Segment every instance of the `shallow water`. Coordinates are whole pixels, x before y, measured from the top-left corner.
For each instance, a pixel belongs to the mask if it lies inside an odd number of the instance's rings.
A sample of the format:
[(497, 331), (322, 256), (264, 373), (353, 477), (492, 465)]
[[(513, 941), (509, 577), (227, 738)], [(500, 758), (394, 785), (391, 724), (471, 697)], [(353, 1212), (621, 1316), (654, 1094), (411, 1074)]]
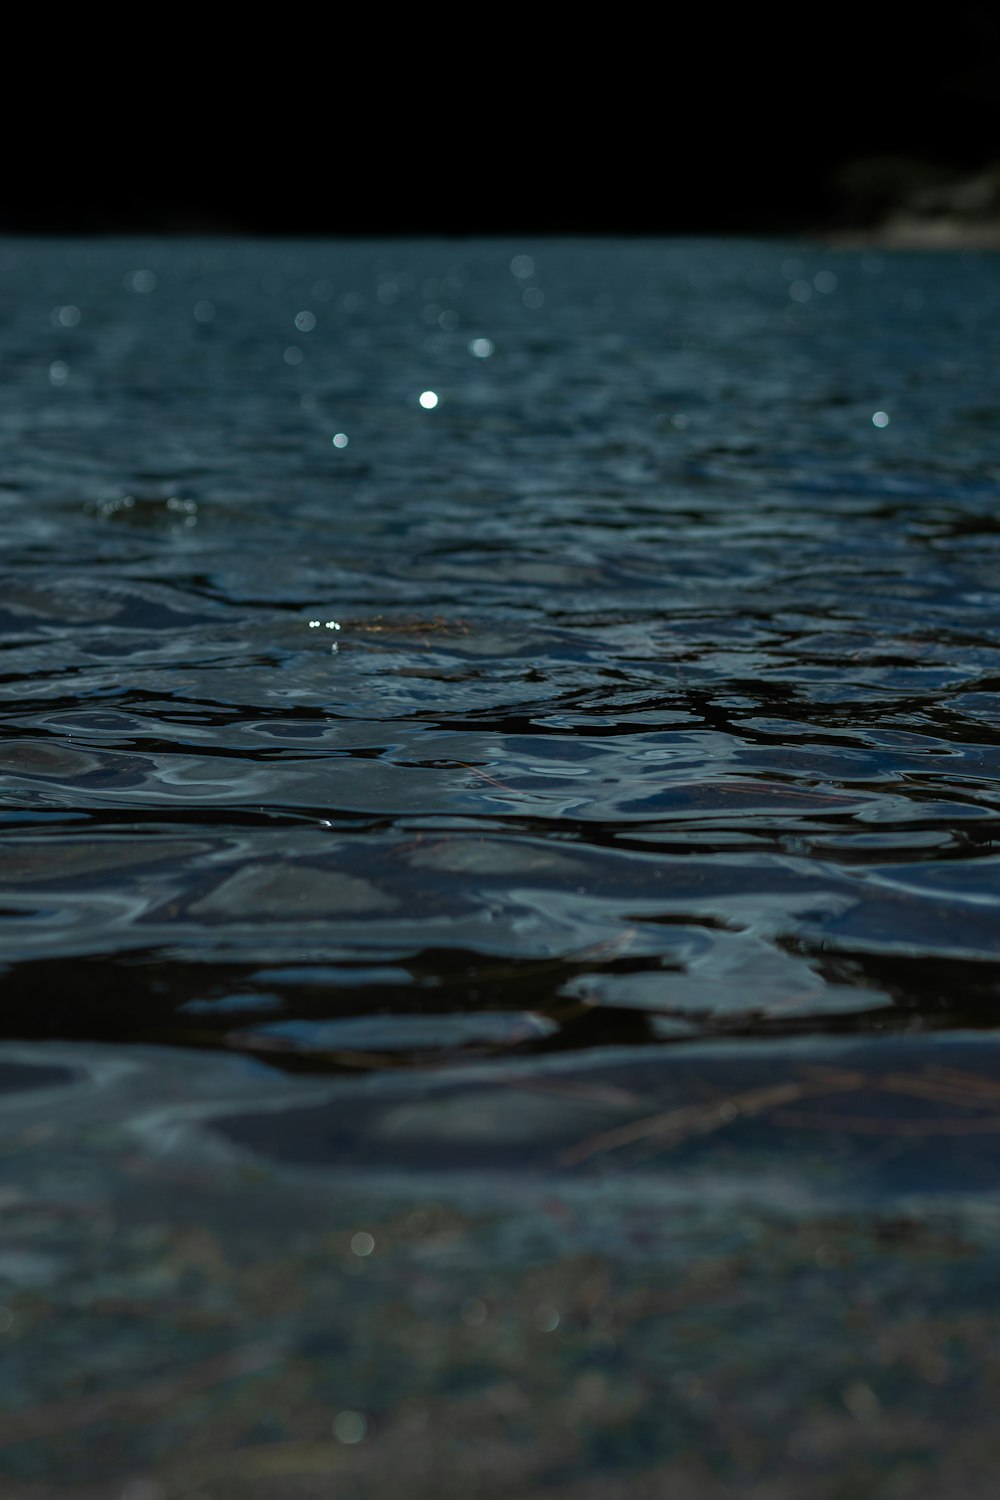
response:
[[(930, 1272), (899, 1261), (896, 1229), (857, 1253), (866, 1297), (888, 1284), (956, 1319), (986, 1314), (970, 1258), (991, 1254), (999, 1132), (1000, 278), (996, 256), (874, 255), (776, 243), (9, 243), (1, 247), (0, 1077), (7, 1136), (28, 1150), (8, 1163), (4, 1199), (24, 1211), (7, 1258), (12, 1326), (35, 1330), (42, 1297), (56, 1343), (27, 1334), (13, 1405), (52, 1400), (65, 1368), (89, 1369), (94, 1339), (108, 1338), (102, 1381), (129, 1383), (149, 1356), (149, 1342), (78, 1311), (100, 1285), (130, 1286), (151, 1254), (135, 1226), (159, 1221), (172, 1266), (198, 1216), (223, 1260), (246, 1230), (263, 1265), (288, 1223), (297, 1226), (295, 1277), (318, 1287), (321, 1237), (376, 1227), (377, 1244), (407, 1248), (412, 1215), (465, 1214), (450, 1243), (467, 1244), (427, 1318), (428, 1348), (444, 1327), (445, 1308), (517, 1299), (502, 1278), (538, 1262), (557, 1267), (539, 1306), (557, 1303), (566, 1254), (606, 1255), (612, 1278), (690, 1268), (742, 1233), (761, 1298), (743, 1305), (739, 1348), (757, 1352), (776, 1336), (771, 1213), (799, 1225), (810, 1276), (845, 1225), (909, 1214), (906, 1245), (947, 1205), (965, 1218)], [(313, 1494), (265, 1475), (167, 1478), (170, 1424), (128, 1447), (14, 1446), (11, 1473), (25, 1486), (155, 1472), (160, 1494)], [(327, 1327), (340, 1400), (388, 1425), (435, 1384), (425, 1370), (382, 1411), (340, 1352), (387, 1298), (422, 1296), (392, 1258), (370, 1274), (366, 1301), (284, 1324), (283, 1359)], [(834, 1332), (806, 1358), (810, 1402), (831, 1400), (852, 1422), (871, 1397), (905, 1414), (925, 1377), (853, 1373)], [(207, 1288), (196, 1334), (168, 1299), (163, 1312), (185, 1367), (271, 1317), (232, 1269)], [(608, 1473), (657, 1452), (648, 1414), (662, 1402), (656, 1355), (620, 1334), (622, 1370), (642, 1385)], [(307, 1439), (311, 1417), (223, 1427), (218, 1444)], [(759, 1460), (792, 1484), (847, 1481), (795, 1454)], [(954, 1423), (974, 1419), (974, 1352), (955, 1358)], [(478, 1348), (482, 1366), (549, 1368), (535, 1346)], [(734, 1348), (724, 1315), (706, 1312), (710, 1384)], [(545, 1442), (526, 1438), (527, 1466), (509, 1486), (546, 1482)], [(73, 1216), (114, 1226), (95, 1252)], [(351, 1470), (358, 1494), (380, 1495), (390, 1480)], [(468, 1492), (457, 1458), (434, 1493)], [(701, 1452), (702, 1408), (677, 1419)], [(803, 1371), (773, 1397), (788, 1415)]]

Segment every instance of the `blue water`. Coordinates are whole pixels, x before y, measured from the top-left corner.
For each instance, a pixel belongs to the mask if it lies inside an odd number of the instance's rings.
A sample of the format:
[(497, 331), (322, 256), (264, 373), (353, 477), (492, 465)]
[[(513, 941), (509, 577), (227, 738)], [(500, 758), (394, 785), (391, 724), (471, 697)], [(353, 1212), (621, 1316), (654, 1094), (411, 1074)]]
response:
[(761, 242), (17, 243), (0, 247), (2, 318), (0, 945), (8, 1036), (221, 1045), (283, 1068), (395, 1063), (706, 1037), (995, 1025), (998, 1004), (1000, 728), (1000, 278), (995, 255), (873, 254)]
[(0, 1002), (0, 1471), (18, 1495), (265, 1500), (497, 1496), (922, 1496), (994, 1494), (1000, 1141), (1000, 518), (1000, 261), (992, 255), (873, 254), (767, 242), (248, 244), (241, 241), (0, 243)]

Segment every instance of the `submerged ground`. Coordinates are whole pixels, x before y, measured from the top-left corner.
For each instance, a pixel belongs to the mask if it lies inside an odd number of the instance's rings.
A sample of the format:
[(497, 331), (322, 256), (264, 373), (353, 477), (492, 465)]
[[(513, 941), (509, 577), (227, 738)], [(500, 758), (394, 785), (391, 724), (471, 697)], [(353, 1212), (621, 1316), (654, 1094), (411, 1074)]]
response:
[(7, 1346), (0, 1472), (12, 1500), (280, 1500), (300, 1496), (723, 1497), (911, 1500), (993, 1492), (997, 1379), (1000, 1112), (998, 863), (993, 844), (1000, 801), (998, 258), (715, 242), (362, 244), (17, 243), (2, 246), (4, 470), (0, 476), (0, 962), (3, 1155), (0, 1334)]

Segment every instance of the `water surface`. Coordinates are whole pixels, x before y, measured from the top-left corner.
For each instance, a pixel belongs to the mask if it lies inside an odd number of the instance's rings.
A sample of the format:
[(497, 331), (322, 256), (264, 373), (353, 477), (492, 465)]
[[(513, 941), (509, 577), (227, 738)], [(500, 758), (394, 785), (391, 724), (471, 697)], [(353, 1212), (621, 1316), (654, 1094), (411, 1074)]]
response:
[(196, 1041), (301, 1052), (511, 1043), (507, 1014), (530, 1011), (529, 1046), (750, 1030), (992, 1025), (997, 974), (998, 616), (996, 261), (990, 256), (870, 255), (759, 243), (148, 244), (9, 244), (4, 251), (4, 410), (0, 931), (11, 1034)]
[(308, 1496), (602, 1500), (613, 1495), (896, 1500), (994, 1492), (1000, 933), (999, 281), (996, 256), (872, 255), (766, 242), (17, 243), (0, 246), (0, 568), (1, 1337), (15, 1357), (1, 1363), (0, 1469), (23, 1500), (305, 1500)]

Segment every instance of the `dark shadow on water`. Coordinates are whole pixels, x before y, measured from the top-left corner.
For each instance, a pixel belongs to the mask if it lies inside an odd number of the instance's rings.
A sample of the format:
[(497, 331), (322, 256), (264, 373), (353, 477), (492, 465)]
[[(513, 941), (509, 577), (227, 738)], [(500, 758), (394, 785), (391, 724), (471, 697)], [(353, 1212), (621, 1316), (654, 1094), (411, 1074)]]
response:
[[(826, 1014), (767, 1014), (754, 1009), (703, 1015), (668, 1006), (649, 1008), (581, 1000), (572, 989), (581, 976), (642, 974), (654, 966), (647, 957), (622, 957), (539, 960), (499, 959), (460, 950), (426, 950), (392, 966), (397, 979), (380, 980), (368, 965), (339, 965), (333, 978), (327, 969), (270, 970), (251, 964), (185, 962), (159, 951), (22, 962), (0, 978), (7, 1038), (161, 1044), (237, 1052), (287, 1072), (331, 1073), (448, 1065), (461, 1059), (643, 1046), (680, 1047), (697, 1040), (823, 1037), (962, 1029), (991, 1030), (1000, 1023), (1000, 962), (892, 955), (829, 949), (794, 939), (780, 945), (801, 956), (829, 983), (857, 989), (858, 1007)], [(409, 1047), (404, 1036), (364, 1046), (337, 1038), (335, 1025), (322, 1035), (322, 1024), (381, 1017), (387, 1037), (394, 1016), (439, 1018), (441, 1037)], [(507, 1013), (513, 1022), (497, 1036), (448, 1036), (448, 1021)], [(301, 1033), (285, 1033), (277, 1023), (304, 1022)], [(544, 1025), (517, 1027), (524, 1017), (534, 1017)]]

